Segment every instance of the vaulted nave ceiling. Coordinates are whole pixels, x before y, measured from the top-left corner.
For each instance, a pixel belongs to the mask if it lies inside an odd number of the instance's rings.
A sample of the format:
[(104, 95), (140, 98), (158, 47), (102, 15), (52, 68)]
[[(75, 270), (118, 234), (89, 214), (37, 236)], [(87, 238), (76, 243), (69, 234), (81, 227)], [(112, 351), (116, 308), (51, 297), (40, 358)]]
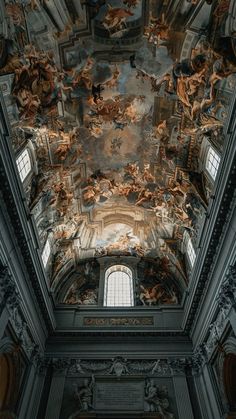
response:
[[(204, 173), (204, 156), (208, 143), (221, 153), (223, 144), (222, 128), (227, 115), (231, 92), (235, 84), (235, 38), (231, 38), (228, 32), (235, 33), (228, 13), (234, 2), (225, 0), (213, 1), (192, 0), (180, 1), (111, 0), (107, 1), (52, 0), (6, 1), (1, 5), (2, 21), (0, 80), (12, 124), (16, 155), (26, 146), (31, 153), (31, 160), (34, 174), (25, 185), (30, 210), (34, 214), (42, 246), (49, 242), (52, 254), (48, 268), (51, 286), (55, 288), (68, 277), (90, 283), (89, 290), (96, 289), (97, 268), (99, 259), (105, 256), (130, 256), (140, 258), (138, 268), (144, 287), (154, 287), (157, 280), (167, 284), (162, 303), (177, 304), (188, 282), (189, 267), (186, 263), (186, 243), (190, 238), (195, 248), (213, 187), (213, 183)], [(191, 31), (185, 31), (189, 16), (194, 17), (194, 9), (197, 13)], [(79, 302), (67, 297), (67, 303)]]

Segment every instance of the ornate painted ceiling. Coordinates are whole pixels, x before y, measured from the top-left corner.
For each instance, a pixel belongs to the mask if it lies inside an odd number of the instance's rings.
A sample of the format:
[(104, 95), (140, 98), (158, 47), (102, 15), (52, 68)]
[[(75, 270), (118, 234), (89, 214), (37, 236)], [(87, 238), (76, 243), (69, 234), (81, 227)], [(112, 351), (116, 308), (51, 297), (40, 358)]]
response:
[(204, 151), (207, 143), (213, 144), (217, 150), (222, 151), (223, 141), (222, 131), (227, 115), (231, 92), (235, 84), (235, 34), (229, 14), (234, 2), (228, 0), (210, 1), (194, 0), (190, 1), (100, 0), (34, 0), (10, 1), (1, 2), (0, 81), (13, 131), (13, 145), (17, 155), (26, 146), (30, 151), (33, 172), (24, 184), (29, 207), (35, 218), (42, 247), (48, 239), (52, 252), (48, 267), (49, 285), (54, 289), (68, 278), (68, 284), (59, 300), (72, 304), (96, 304), (98, 284), (98, 261), (105, 256), (125, 256), (138, 258), (137, 270), (140, 280), (139, 304), (150, 302), (146, 294), (155, 293), (155, 304), (178, 304), (188, 283), (189, 266), (186, 262), (186, 242), (190, 237), (195, 247), (213, 186), (204, 172)]

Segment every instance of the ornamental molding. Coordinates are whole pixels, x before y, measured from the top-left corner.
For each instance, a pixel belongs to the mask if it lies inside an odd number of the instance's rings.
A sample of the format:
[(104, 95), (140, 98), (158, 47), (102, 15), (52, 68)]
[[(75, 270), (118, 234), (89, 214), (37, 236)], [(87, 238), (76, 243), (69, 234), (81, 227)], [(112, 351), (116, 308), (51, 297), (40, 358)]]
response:
[(127, 376), (138, 375), (145, 376), (149, 375), (162, 376), (171, 376), (171, 369), (169, 365), (169, 361), (167, 359), (147, 360), (132, 360), (119, 356), (114, 358), (108, 359), (97, 359), (93, 360), (89, 359), (85, 360), (72, 359), (70, 368), (68, 370), (68, 376), (81, 375), (85, 374), (90, 375), (92, 374), (95, 375), (111, 376), (119, 378), (122, 376)]
[(43, 373), (48, 367), (52, 368), (55, 374), (65, 374), (69, 377), (91, 376), (117, 378), (118, 379), (122, 377), (172, 377), (176, 375), (181, 375), (185, 376), (186, 372), (194, 368), (194, 364), (193, 359), (189, 357), (175, 358), (145, 359), (130, 359), (122, 356), (118, 356), (113, 358), (95, 359), (58, 358), (40, 358), (38, 365), (38, 370)]
[[(12, 276), (9, 271), (8, 267), (0, 265), (0, 315), (4, 309), (7, 308), (9, 315), (9, 321), (12, 327), (20, 345), (30, 361), (34, 362), (35, 358), (38, 353), (38, 345), (34, 341), (30, 333), (30, 331), (23, 315), (20, 307), (22, 300), (21, 298), (15, 282)], [(5, 338), (0, 341), (0, 354), (1, 352), (1, 346), (5, 352), (7, 347), (11, 349), (10, 338)]]
[(15, 344), (10, 337), (7, 336), (0, 339), (0, 355), (4, 354), (11, 353), (13, 352), (15, 348)]
[(14, 310), (18, 309), (20, 305), (21, 300), (18, 289), (17, 288), (15, 282), (12, 278), (7, 267), (2, 265), (0, 265), (0, 315), (6, 306), (10, 314), (14, 312)]
[(119, 356), (108, 359), (93, 359), (57, 358), (51, 358), (42, 356), (38, 358), (38, 370), (42, 372), (51, 367), (55, 373), (63, 373), (66, 371), (68, 377), (79, 376), (108, 376), (120, 378), (122, 376), (149, 376), (162, 377), (166, 376), (169, 377), (178, 374), (185, 374), (186, 368), (189, 368), (193, 366), (192, 358), (188, 357), (184, 358), (152, 359), (129, 359)]
[(193, 362), (197, 371), (201, 370), (205, 363), (209, 361), (213, 353), (217, 347), (221, 347), (222, 345), (221, 339), (228, 322), (228, 316), (233, 306), (234, 310), (236, 306), (236, 266), (230, 266), (224, 280), (223, 281), (219, 290), (218, 295), (216, 299), (217, 307), (219, 308), (217, 316), (215, 320), (209, 326), (209, 334), (206, 340), (200, 345), (196, 349), (193, 356)]
[[(37, 263), (35, 264), (30, 251), (29, 244), (25, 236), (25, 232), (16, 206), (16, 201), (21, 202), (23, 198), (19, 197), (14, 197), (12, 191), (7, 175), (0, 160), (0, 164), (1, 188), (2, 200), (3, 200), (7, 209), (8, 216), (12, 225), (14, 231), (16, 242), (20, 243), (20, 249), (26, 266), (31, 289), (33, 290), (36, 296), (38, 304), (38, 311), (42, 316), (45, 323), (49, 331), (53, 332), (53, 327), (49, 312), (45, 300), (39, 281), (38, 274), (36, 269)], [(2, 150), (6, 155), (7, 150)]]
[(189, 334), (190, 332), (197, 313), (200, 309), (201, 300), (203, 295), (204, 295), (209, 281), (211, 277), (211, 273), (217, 260), (217, 255), (219, 252), (220, 242), (221, 244), (223, 240), (223, 236), (225, 232), (225, 227), (229, 222), (230, 216), (232, 212), (234, 206), (232, 205), (235, 200), (235, 189), (236, 167), (236, 157), (235, 155), (232, 165), (221, 201), (218, 208), (217, 218), (215, 222), (214, 227), (212, 231), (211, 237), (201, 271), (199, 275), (197, 289), (193, 298), (190, 310), (189, 311), (188, 316), (185, 327), (185, 331)]

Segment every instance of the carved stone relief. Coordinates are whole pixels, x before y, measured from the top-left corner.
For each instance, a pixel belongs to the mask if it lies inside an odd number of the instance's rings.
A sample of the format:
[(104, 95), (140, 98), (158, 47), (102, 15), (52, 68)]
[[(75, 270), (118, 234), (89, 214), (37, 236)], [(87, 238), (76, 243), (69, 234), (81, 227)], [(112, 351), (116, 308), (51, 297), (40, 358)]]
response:
[(71, 360), (71, 365), (68, 370), (68, 376), (73, 376), (83, 374), (97, 374), (107, 376), (115, 376), (118, 378), (124, 375), (125, 376), (139, 375), (144, 376), (148, 375), (153, 376), (171, 376), (171, 369), (168, 360), (164, 359), (152, 360), (132, 360), (121, 357), (117, 357), (109, 360), (108, 359), (96, 360)]
[(19, 292), (13, 278), (9, 272), (8, 267), (1, 266), (0, 269), (0, 315), (5, 307), (8, 309), (9, 315), (9, 321), (12, 327), (22, 348), (29, 359), (34, 362), (37, 358), (39, 353), (38, 345), (34, 342), (20, 307), (21, 299)]

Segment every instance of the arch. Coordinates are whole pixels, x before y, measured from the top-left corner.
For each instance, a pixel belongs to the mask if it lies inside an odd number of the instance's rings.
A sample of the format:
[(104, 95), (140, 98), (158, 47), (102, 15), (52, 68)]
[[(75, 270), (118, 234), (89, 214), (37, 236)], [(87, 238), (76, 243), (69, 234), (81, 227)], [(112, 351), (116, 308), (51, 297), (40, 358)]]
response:
[(229, 407), (230, 412), (236, 412), (236, 397), (235, 399), (236, 391), (236, 353), (227, 353), (225, 357), (223, 367), (223, 371), (224, 387), (227, 400)]
[(0, 357), (0, 374), (1, 378), (0, 383), (0, 409), (2, 417), (9, 419), (15, 418), (15, 415), (12, 410), (13, 410), (16, 402), (16, 398), (18, 395), (18, 391), (15, 366), (14, 360), (11, 354), (2, 354)]
[[(218, 376), (219, 388), (225, 412), (229, 413), (228, 414), (236, 412), (236, 402), (235, 398), (236, 390), (236, 339), (232, 335), (223, 343), (221, 352), (219, 353), (217, 363)], [(227, 418), (231, 418), (228, 415)]]

